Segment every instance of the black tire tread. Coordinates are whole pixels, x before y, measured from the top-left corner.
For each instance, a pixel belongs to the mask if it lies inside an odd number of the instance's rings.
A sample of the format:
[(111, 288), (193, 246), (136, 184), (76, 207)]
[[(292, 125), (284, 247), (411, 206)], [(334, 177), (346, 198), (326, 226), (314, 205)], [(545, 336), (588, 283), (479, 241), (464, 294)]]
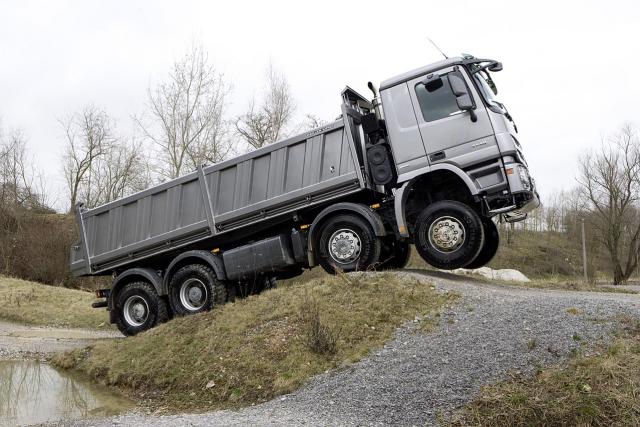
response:
[(184, 274), (188, 273), (201, 275), (210, 279), (203, 282), (209, 286), (209, 291), (213, 296), (199, 312), (204, 311), (208, 311), (217, 305), (221, 305), (227, 302), (228, 296), (228, 292), (225, 283), (221, 282), (217, 277), (214, 270), (210, 267), (202, 264), (190, 264), (182, 267), (174, 273), (170, 281), (169, 288), (169, 303), (173, 312), (178, 315), (183, 315), (194, 314), (198, 312), (191, 312), (183, 308), (179, 302), (179, 300), (174, 293), (179, 281)]
[[(336, 274), (340, 269), (345, 272), (366, 270), (371, 267), (375, 266), (379, 259), (381, 251), (381, 241), (375, 234), (369, 223), (363, 218), (357, 215), (343, 213), (332, 217), (326, 220), (319, 231), (316, 243), (318, 264), (329, 274)], [(325, 237), (328, 239), (331, 229), (341, 223), (346, 223), (350, 225), (359, 228), (362, 233), (361, 239), (363, 247), (360, 258), (354, 262), (343, 266), (335, 265), (327, 251), (324, 247)], [(364, 245), (368, 245), (368, 249), (365, 252)]]
[[(159, 297), (154, 287), (150, 283), (143, 281), (133, 281), (125, 285), (118, 293), (115, 297), (115, 304), (114, 309), (118, 313), (115, 317), (116, 325), (121, 332), (126, 336), (132, 336), (149, 329), (160, 323), (166, 322), (169, 317), (169, 313), (166, 302), (163, 298)], [(134, 328), (127, 324), (122, 315), (121, 310), (122, 301), (120, 301), (120, 297), (132, 290), (141, 290), (148, 295), (149, 299), (150, 315), (153, 317), (146, 328)], [(155, 312), (151, 309), (155, 306)]]
[(485, 234), (485, 240), (480, 252), (476, 258), (464, 268), (473, 269), (479, 268), (489, 263), (493, 259), (497, 252), (499, 247), (499, 232), (494, 222), (489, 218), (483, 218), (483, 223)]
[[(442, 200), (429, 205), (419, 214), (415, 225), (414, 242), (417, 250), (424, 261), (437, 268), (449, 270), (466, 267), (477, 257), (484, 244), (484, 228), (480, 217), (476, 211), (466, 204), (455, 200)], [(466, 222), (467, 243), (455, 252), (447, 254), (438, 251), (431, 246), (426, 235), (430, 224), (430, 218), (440, 211), (437, 215), (445, 215), (460, 216), (462, 220)]]

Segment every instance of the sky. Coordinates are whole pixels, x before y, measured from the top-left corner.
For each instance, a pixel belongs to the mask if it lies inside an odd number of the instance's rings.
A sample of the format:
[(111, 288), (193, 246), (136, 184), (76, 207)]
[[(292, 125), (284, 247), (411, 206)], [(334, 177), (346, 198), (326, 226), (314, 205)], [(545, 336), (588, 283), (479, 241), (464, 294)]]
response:
[(144, 113), (147, 88), (165, 80), (174, 61), (183, 55), (194, 42), (203, 44), (211, 61), (232, 85), (228, 116), (242, 113), (252, 95), (260, 90), (268, 61), (286, 74), (296, 100), (298, 119), (309, 113), (330, 120), (339, 114), (341, 89), (347, 84), (368, 97), (367, 81), (376, 82), (441, 59), (441, 55), (427, 41), (430, 36), (449, 57), (465, 53), (501, 60), (505, 69), (494, 76), (499, 95), (517, 123), (526, 158), (543, 197), (574, 185), (578, 157), (627, 122), (640, 125), (640, 57), (637, 46), (640, 41), (640, 2), (630, 1), (437, 1), (324, 1), (320, 2), (288, 1), (62, 1), (3, 0), (0, 4), (0, 116), (4, 129), (21, 128), (28, 138), (28, 146), (59, 209), (65, 209), (65, 191), (61, 171), (61, 155), (64, 139), (59, 120), (89, 104), (99, 106), (116, 120), (119, 135), (139, 133), (131, 117)]

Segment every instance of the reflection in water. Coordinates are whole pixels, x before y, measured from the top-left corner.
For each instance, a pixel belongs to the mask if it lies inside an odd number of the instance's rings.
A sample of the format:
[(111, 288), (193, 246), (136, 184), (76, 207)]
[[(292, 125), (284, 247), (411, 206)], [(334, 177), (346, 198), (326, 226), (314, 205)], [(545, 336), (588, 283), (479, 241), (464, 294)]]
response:
[(132, 407), (131, 403), (125, 399), (114, 395), (105, 389), (90, 384), (66, 373), (60, 372), (46, 364), (35, 361), (0, 361), (0, 426), (4, 426), (40, 423), (50, 421), (80, 418), (91, 416), (106, 416), (118, 414)]

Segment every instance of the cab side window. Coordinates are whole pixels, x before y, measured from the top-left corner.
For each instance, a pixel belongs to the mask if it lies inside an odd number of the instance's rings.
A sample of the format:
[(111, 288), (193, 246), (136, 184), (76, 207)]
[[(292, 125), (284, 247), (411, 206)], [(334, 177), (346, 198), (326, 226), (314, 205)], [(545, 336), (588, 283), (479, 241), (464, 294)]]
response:
[(443, 86), (432, 92), (428, 92), (423, 84), (419, 83), (415, 87), (416, 94), (424, 120), (427, 122), (438, 120), (460, 112), (457, 103), (456, 98), (451, 89), (447, 75), (442, 76)]

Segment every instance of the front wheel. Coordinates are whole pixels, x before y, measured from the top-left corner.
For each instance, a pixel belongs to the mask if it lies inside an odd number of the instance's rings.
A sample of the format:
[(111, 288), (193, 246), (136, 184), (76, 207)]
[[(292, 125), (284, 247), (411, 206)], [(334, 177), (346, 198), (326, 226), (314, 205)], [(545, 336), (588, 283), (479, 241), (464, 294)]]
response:
[(132, 336), (151, 328), (160, 323), (165, 322), (168, 318), (168, 310), (165, 300), (159, 297), (156, 292), (154, 287), (149, 283), (140, 281), (127, 284), (119, 292), (116, 297), (114, 310), (116, 311), (116, 324), (119, 330), (126, 336)]
[(483, 222), (485, 237), (485, 241), (478, 255), (471, 263), (466, 266), (466, 268), (473, 269), (479, 268), (489, 263), (496, 254), (499, 247), (499, 233), (496, 225), (490, 218), (484, 218)]
[(317, 243), (318, 261), (324, 270), (330, 274), (335, 274), (339, 271), (347, 272), (366, 270), (377, 263), (380, 257), (381, 245), (380, 239), (376, 236), (369, 223), (359, 216), (348, 214), (341, 214), (327, 220), (320, 231)]
[(469, 206), (461, 202), (449, 200), (443, 200), (431, 204), (420, 213), (415, 224), (414, 242), (419, 253), (425, 261), (436, 268), (450, 270), (465, 267), (477, 257), (484, 243), (484, 232), (482, 222), (478, 214)]

